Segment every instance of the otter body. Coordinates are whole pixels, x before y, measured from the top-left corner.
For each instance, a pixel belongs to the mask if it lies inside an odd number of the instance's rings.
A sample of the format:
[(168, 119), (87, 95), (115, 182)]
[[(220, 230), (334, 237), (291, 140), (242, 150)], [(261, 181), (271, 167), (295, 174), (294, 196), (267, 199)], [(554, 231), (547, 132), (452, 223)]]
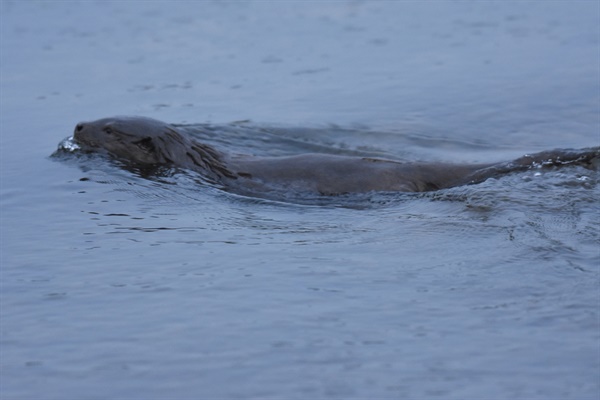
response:
[(329, 195), (358, 192), (379, 191), (419, 192), (441, 189), (466, 183), (465, 177), (483, 167), (474, 165), (468, 166), (441, 164), (402, 163), (390, 160), (322, 154), (305, 154), (297, 156), (249, 159), (240, 161), (232, 160), (228, 163), (241, 179), (255, 180), (272, 185), (288, 187), (292, 189), (305, 190)]
[(274, 188), (287, 188), (299, 191), (307, 191), (327, 195), (376, 191), (420, 192), (436, 190), (478, 182), (512, 172), (545, 165), (596, 164), (600, 156), (600, 147), (574, 151), (557, 150), (529, 155), (507, 163), (484, 164), (407, 163), (383, 159), (322, 154), (309, 154), (280, 157), (233, 156), (222, 153), (210, 146), (197, 142), (170, 124), (144, 117), (116, 117), (78, 124), (75, 129), (74, 138), (83, 150), (106, 152), (120, 159), (142, 166), (170, 166), (195, 170), (210, 180), (233, 190), (266, 190)]

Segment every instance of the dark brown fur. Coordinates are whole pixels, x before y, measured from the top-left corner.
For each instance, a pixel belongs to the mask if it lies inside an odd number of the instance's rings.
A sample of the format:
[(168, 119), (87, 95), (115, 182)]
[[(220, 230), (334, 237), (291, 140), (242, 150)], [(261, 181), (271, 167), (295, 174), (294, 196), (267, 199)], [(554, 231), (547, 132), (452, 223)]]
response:
[(197, 142), (171, 125), (152, 119), (140, 117), (118, 117), (77, 124), (73, 138), (86, 150), (105, 151), (116, 157), (140, 165), (165, 165), (191, 169), (200, 172), (209, 179), (234, 189), (258, 191), (276, 189), (288, 189), (330, 195), (359, 192), (380, 191), (419, 192), (436, 190), (483, 181), (491, 177), (498, 177), (511, 172), (537, 167), (575, 164), (582, 165), (597, 165), (600, 154), (600, 147), (578, 150), (554, 150), (525, 156), (511, 162), (483, 164), (408, 163), (382, 159), (321, 154), (310, 154), (282, 157), (231, 156), (220, 152), (211, 146)]

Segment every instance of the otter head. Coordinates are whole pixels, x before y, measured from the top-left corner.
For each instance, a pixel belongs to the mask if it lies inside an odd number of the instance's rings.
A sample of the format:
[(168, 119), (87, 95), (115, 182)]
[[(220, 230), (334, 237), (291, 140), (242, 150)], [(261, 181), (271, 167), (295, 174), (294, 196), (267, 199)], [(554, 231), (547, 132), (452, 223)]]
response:
[(231, 172), (223, 162), (221, 154), (211, 146), (194, 141), (171, 125), (154, 119), (142, 117), (115, 117), (77, 124), (74, 133), (74, 139), (84, 151), (99, 151), (106, 152), (117, 158), (142, 167), (153, 166), (163, 166), (188, 168), (202, 173), (207, 179), (217, 182), (224, 177), (236, 179), (236, 175)]
[(187, 148), (191, 146), (189, 140), (176, 131), (175, 127), (160, 121), (143, 117), (116, 117), (102, 119), (90, 122), (83, 122), (76, 125), (74, 132), (74, 139), (85, 150), (103, 150), (116, 157), (136, 164), (151, 165), (172, 164), (181, 153), (185, 154)]

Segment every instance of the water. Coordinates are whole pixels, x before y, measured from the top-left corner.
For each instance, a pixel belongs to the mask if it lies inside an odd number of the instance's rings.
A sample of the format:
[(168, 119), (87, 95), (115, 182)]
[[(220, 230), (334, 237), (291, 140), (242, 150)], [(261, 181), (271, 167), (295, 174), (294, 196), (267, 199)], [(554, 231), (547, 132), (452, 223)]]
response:
[(1, 197), (1, 399), (393, 398), (413, 399), (597, 399), (600, 394), (599, 290), (600, 239), (598, 172), (579, 167), (521, 173), (471, 186), (426, 194), (375, 194), (327, 198), (309, 202), (255, 200), (196, 183), (191, 173), (146, 178), (99, 157), (55, 159), (48, 157), (79, 121), (119, 114), (144, 115), (178, 124), (205, 124), (203, 140), (230, 151), (273, 156), (313, 151), (419, 160), (475, 162), (504, 160), (544, 149), (600, 145), (599, 8), (596, 2), (321, 2), (317, 5), (289, 2), (2, 2)]

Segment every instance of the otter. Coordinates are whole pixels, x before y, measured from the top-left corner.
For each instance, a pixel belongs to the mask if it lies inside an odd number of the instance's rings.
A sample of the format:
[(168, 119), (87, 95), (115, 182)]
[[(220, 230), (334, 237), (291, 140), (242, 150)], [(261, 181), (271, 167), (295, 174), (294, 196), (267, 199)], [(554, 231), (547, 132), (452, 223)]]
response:
[(290, 189), (322, 195), (334, 195), (378, 191), (407, 192), (427, 192), (463, 185), (479, 183), (487, 179), (536, 167), (578, 165), (597, 167), (600, 156), (600, 146), (579, 150), (552, 150), (524, 156), (509, 162), (483, 164), (463, 164), (406, 162), (377, 158), (322, 154), (308, 154), (274, 157), (259, 157), (248, 155), (230, 155), (195, 140), (173, 125), (145, 117), (114, 117), (79, 123), (75, 128), (73, 137), (83, 151), (105, 152), (117, 158), (139, 166), (164, 166), (194, 170), (210, 181), (232, 190), (257, 192), (277, 188)]

